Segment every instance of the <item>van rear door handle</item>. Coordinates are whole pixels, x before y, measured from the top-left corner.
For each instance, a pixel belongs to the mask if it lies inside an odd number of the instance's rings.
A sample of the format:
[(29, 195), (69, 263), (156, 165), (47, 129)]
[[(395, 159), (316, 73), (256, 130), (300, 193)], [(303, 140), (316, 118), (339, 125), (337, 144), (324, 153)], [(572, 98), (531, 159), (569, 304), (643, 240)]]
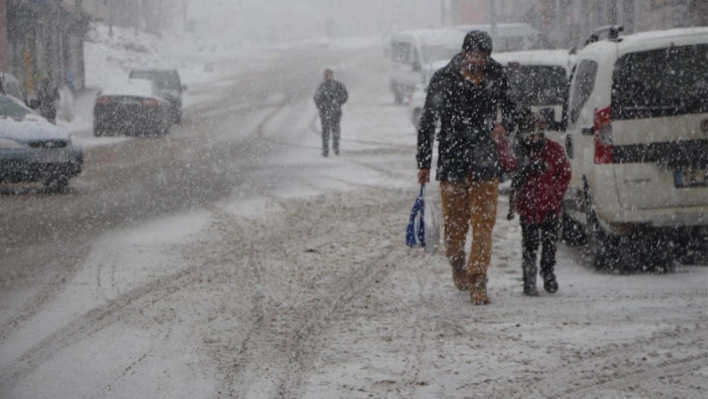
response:
[(592, 127), (582, 127), (581, 130), (582, 135), (589, 136), (595, 135), (594, 134), (594, 128)]

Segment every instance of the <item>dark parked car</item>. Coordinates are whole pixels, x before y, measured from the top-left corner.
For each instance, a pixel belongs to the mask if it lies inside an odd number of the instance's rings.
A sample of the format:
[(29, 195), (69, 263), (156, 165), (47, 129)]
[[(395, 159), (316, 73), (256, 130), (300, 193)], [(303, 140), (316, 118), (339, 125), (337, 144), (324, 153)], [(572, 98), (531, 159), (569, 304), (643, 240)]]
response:
[(81, 148), (73, 143), (71, 135), (63, 129), (42, 118), (20, 101), (10, 96), (0, 95), (0, 183), (12, 183), (41, 182), (46, 186), (53, 189), (61, 190), (67, 186), (70, 179), (81, 173), (83, 162), (83, 154)]
[(110, 134), (161, 135), (167, 133), (171, 125), (170, 103), (161, 97), (152, 82), (139, 80), (129, 82), (124, 85), (103, 90), (97, 96), (94, 107), (94, 136), (99, 136)]
[(170, 103), (171, 116), (173, 123), (181, 123), (182, 115), (182, 93), (186, 90), (186, 86), (182, 85), (178, 71), (174, 69), (147, 68), (145, 69), (134, 69), (130, 71), (130, 80), (149, 80), (155, 83), (160, 94), (164, 98)]

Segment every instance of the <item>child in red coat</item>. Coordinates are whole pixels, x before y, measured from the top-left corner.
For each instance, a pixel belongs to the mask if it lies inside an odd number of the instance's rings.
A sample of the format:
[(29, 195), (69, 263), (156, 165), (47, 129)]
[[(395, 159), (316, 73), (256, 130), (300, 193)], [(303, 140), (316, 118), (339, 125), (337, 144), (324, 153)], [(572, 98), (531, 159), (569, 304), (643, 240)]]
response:
[(545, 139), (544, 126), (536, 116), (529, 114), (520, 122), (518, 137), (519, 141), (518, 146), (520, 165), (512, 180), (509, 219), (513, 219), (514, 208), (519, 214), (522, 230), (524, 295), (539, 296), (536, 286), (537, 263), (537, 252), (540, 243), (542, 248), (540, 266), (540, 273), (543, 279), (545, 290), (550, 293), (557, 293), (558, 285), (554, 270), (556, 262), (556, 247), (560, 217), (562, 209), (562, 200), (571, 178), (571, 169), (562, 147), (558, 143)]

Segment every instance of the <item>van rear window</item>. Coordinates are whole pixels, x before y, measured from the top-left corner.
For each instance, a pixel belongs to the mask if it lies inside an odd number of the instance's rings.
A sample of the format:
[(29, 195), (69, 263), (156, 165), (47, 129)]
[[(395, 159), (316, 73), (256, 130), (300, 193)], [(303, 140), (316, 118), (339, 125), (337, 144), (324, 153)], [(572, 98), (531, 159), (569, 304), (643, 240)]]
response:
[(522, 65), (507, 67), (507, 74), (511, 91), (511, 98), (517, 103), (528, 106), (551, 105), (562, 105), (566, 96), (569, 82), (567, 77), (565, 68), (558, 66)]
[(708, 44), (690, 46), (678, 46), (655, 50), (632, 53), (624, 56), (617, 62), (614, 73), (612, 99), (613, 119), (634, 119), (708, 112)]

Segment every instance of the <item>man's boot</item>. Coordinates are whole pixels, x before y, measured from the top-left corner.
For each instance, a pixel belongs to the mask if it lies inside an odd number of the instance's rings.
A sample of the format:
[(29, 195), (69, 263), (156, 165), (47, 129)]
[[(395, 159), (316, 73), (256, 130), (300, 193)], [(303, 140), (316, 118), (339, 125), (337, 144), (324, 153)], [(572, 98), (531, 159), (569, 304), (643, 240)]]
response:
[(486, 274), (472, 274), (469, 276), (470, 292), (471, 302), (476, 305), (485, 305), (490, 303), (487, 293), (487, 278)]
[(544, 288), (546, 292), (551, 293), (556, 293), (559, 288), (557, 280), (555, 275), (553, 269), (547, 270), (542, 270), (542, 275), (544, 282)]
[(468, 289), (468, 282), (467, 275), (464, 258), (460, 259), (455, 259), (450, 261), (452, 267), (453, 279), (455, 285), (458, 290), (465, 291)]
[(536, 279), (537, 269), (535, 263), (528, 262), (524, 262), (523, 267), (523, 293), (528, 296), (534, 297), (539, 295), (539, 291), (536, 287)]

